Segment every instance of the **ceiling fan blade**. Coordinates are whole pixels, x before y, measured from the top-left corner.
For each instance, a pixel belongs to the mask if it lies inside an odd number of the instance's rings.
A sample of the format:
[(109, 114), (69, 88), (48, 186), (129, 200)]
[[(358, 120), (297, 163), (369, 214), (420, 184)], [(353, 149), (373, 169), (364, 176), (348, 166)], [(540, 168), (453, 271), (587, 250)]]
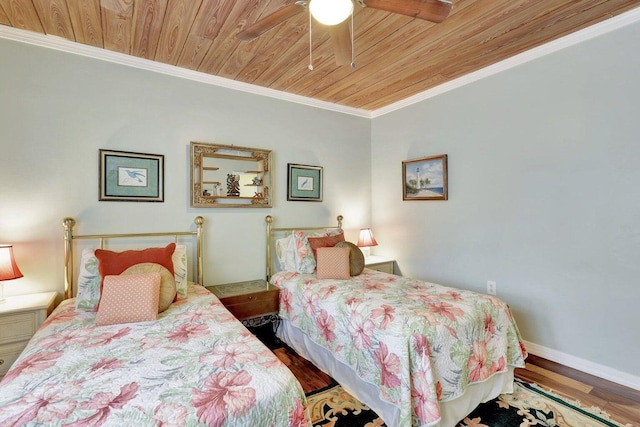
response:
[(449, 14), (453, 5), (451, 1), (447, 0), (397, 0), (393, 1), (383, 0), (357, 0), (363, 3), (369, 8), (381, 10), (409, 16), (425, 20), (436, 23), (442, 22)]
[(237, 38), (243, 41), (249, 41), (254, 39), (290, 18), (306, 10), (306, 5), (302, 2), (295, 2), (281, 8), (269, 15), (259, 20), (255, 23), (237, 34)]
[(349, 20), (346, 20), (339, 24), (331, 26), (326, 26), (327, 30), (329, 31), (333, 46), (335, 60), (338, 66), (350, 65), (352, 61), (352, 55), (351, 34)]

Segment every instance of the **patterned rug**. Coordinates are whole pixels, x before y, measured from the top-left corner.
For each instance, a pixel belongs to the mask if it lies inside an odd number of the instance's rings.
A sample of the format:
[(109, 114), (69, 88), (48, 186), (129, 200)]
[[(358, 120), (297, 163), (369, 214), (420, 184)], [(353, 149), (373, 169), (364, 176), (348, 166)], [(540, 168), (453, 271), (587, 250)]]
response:
[[(610, 420), (607, 414), (597, 408), (584, 409), (576, 402), (570, 402), (536, 386), (516, 379), (513, 395), (501, 395), (496, 399), (480, 405), (456, 427), (507, 427), (530, 426), (563, 427), (619, 427), (623, 425)], [(340, 385), (336, 383), (319, 390), (307, 394), (313, 427), (381, 427), (385, 425), (375, 412), (342, 389)]]

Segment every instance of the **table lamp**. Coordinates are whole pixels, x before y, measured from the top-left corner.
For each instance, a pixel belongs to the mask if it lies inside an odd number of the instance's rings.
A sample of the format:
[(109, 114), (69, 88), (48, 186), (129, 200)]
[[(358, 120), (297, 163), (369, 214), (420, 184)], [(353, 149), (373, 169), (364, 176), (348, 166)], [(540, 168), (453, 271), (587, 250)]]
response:
[(365, 228), (360, 230), (359, 238), (356, 246), (363, 248), (362, 250), (365, 258), (369, 257), (370, 253), (370, 246), (377, 246), (378, 244), (374, 237), (370, 228)]
[(4, 281), (23, 277), (23, 275), (20, 271), (14, 258), (12, 245), (0, 245), (0, 305), (6, 301), (4, 297)]

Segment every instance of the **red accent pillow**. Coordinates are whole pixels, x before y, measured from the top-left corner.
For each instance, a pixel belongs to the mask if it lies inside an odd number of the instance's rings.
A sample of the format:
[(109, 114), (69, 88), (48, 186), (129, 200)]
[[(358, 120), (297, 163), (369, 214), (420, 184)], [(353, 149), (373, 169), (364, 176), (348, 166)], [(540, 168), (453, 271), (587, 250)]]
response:
[(313, 252), (315, 257), (317, 258), (317, 249), (323, 247), (333, 247), (339, 242), (345, 241), (344, 232), (340, 229), (340, 233), (336, 235), (332, 235), (319, 237), (308, 237), (308, 240)]
[(142, 250), (129, 250), (121, 252), (116, 252), (100, 249), (95, 249), (95, 255), (98, 260), (98, 267), (100, 274), (103, 279), (108, 275), (120, 275), (128, 268), (134, 265), (144, 263), (155, 263), (164, 266), (174, 276), (174, 268), (172, 259), (172, 255), (176, 247), (175, 243), (171, 243), (163, 248), (150, 248)]

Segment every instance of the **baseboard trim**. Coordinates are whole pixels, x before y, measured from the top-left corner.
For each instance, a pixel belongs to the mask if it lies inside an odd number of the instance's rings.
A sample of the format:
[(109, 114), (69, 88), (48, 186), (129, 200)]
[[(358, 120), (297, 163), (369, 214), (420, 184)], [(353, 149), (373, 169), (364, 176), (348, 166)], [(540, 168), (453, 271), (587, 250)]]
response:
[(630, 388), (640, 391), (640, 377), (602, 365), (546, 347), (530, 342), (524, 340), (524, 345), (529, 353), (566, 366)]

